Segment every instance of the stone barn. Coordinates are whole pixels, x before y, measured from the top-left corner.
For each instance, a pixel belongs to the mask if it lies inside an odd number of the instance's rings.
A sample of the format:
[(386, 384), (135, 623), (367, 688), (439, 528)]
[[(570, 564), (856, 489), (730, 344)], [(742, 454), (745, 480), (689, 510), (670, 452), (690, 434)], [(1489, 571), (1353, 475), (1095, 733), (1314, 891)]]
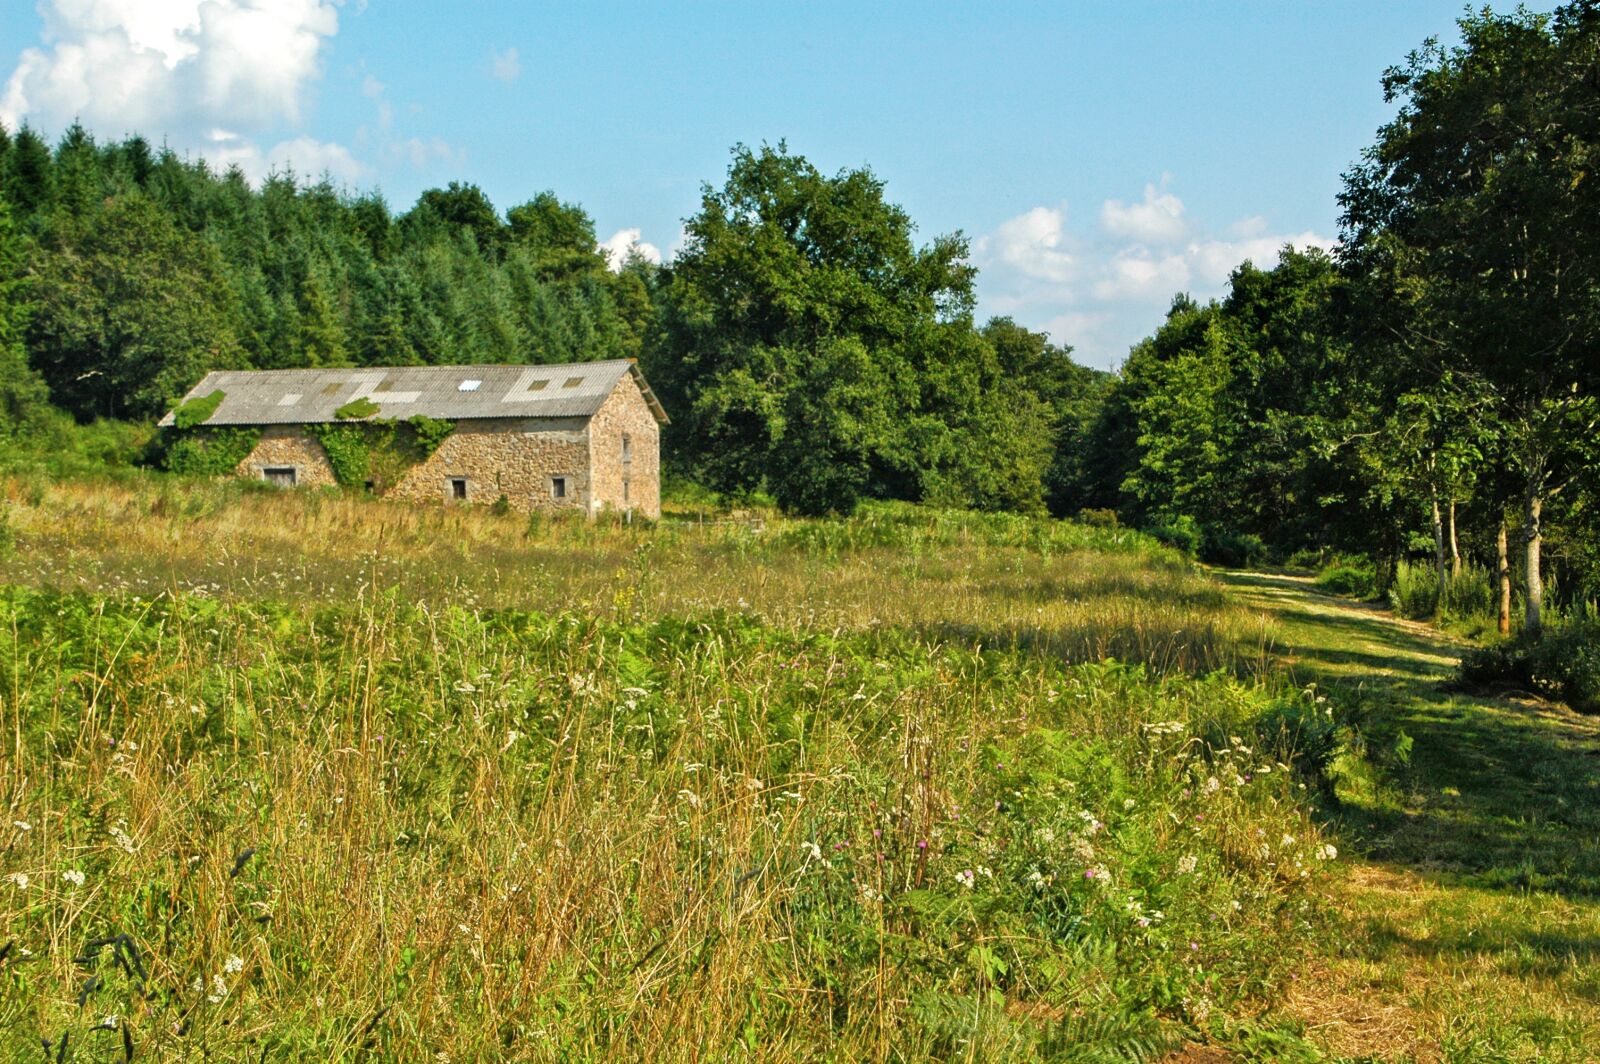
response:
[(430, 419), (433, 432), (449, 431), (430, 453), (396, 470), (388, 482), (367, 481), (365, 486), (390, 499), (490, 504), (502, 497), (519, 510), (570, 510), (593, 516), (607, 509), (655, 518), (660, 515), (660, 428), (668, 418), (632, 359), (562, 365), (499, 365), (243, 371), (218, 371), (208, 374), (160, 424), (169, 428), (187, 410), (188, 431), (242, 428), (249, 451), (234, 472), (285, 486), (334, 484), (339, 481), (323, 441), (336, 426), (365, 424), (381, 427), (416, 417)]

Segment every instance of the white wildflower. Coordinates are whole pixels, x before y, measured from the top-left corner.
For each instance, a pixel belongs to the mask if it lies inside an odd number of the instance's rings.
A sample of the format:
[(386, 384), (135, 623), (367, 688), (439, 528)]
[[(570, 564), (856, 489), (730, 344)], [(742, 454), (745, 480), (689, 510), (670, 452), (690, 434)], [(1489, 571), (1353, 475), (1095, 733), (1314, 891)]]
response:
[(822, 849), (816, 842), (812, 841), (802, 843), (802, 849), (807, 855), (808, 860), (820, 861), (823, 857)]
[(1193, 855), (1185, 855), (1179, 859), (1177, 867), (1179, 874), (1191, 874), (1195, 872), (1197, 865), (1197, 857)]
[(30, 882), (30, 878), (26, 873), (18, 872), (10, 874), (7, 878), (19, 890), (26, 890)]
[(211, 979), (210, 986), (210, 991), (207, 995), (207, 1001), (213, 1004), (220, 1003), (228, 997), (228, 987), (222, 975), (214, 974)]
[(126, 853), (133, 854), (137, 849), (137, 845), (126, 829), (126, 820), (120, 820), (108, 829), (108, 833), (114, 843)]
[(63, 879), (73, 887), (82, 887), (86, 881), (85, 873), (79, 870), (69, 869), (61, 873)]
[(1133, 798), (1128, 798), (1123, 800), (1122, 807), (1124, 811), (1130, 811), (1134, 809), (1138, 803)]
[(243, 970), (244, 964), (243, 958), (237, 955), (229, 955), (225, 960), (223, 966), (224, 973), (229, 974), (236, 974)]
[(1316, 856), (1318, 860), (1329, 861), (1336, 859), (1338, 855), (1338, 850), (1332, 843), (1324, 843), (1316, 850)]
[(1294, 836), (1288, 834), (1284, 834), (1281, 839), (1281, 846), (1285, 848), (1291, 848), (1295, 845), (1297, 841)]
[(1210, 795), (1215, 793), (1219, 790), (1221, 785), (1219, 780), (1214, 776), (1210, 776), (1205, 782), (1202, 789), (1205, 794)]
[(973, 871), (969, 869), (965, 869), (955, 874), (955, 878), (961, 885), (970, 890), (975, 886), (975, 875)]
[(687, 789), (683, 789), (678, 792), (677, 797), (681, 800), (686, 801), (692, 808), (696, 809), (700, 808), (701, 800), (699, 796), (693, 792)]

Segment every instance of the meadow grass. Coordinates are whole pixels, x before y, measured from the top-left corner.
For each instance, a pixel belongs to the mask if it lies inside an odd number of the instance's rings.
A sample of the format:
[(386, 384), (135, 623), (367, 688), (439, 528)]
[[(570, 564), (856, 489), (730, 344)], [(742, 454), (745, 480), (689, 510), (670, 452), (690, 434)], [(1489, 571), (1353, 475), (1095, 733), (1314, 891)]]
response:
[(1333, 693), (1360, 719), (1361, 742), (1370, 756), (1332, 766), (1335, 800), (1326, 804), (1328, 819), (1349, 853), (1365, 859), (1328, 892), (1339, 946), (1311, 963), (1289, 995), (1288, 1012), (1299, 1017), (1330, 1056), (1408, 1062), (1583, 1062), (1596, 1060), (1600, 1038), (1600, 827), (1600, 719), (1528, 697), (1492, 697), (1453, 683), (1455, 657), (1464, 646), (1449, 635), (1309, 592), (1306, 579), (1280, 574), (1227, 574), (1237, 598), (1270, 616), (1279, 635), (1278, 654), (1294, 679)]
[(1259, 1020), (1317, 945), (1332, 850), (1292, 763), (1303, 729), (1333, 709), (1268, 669), (1272, 630), (1176, 555), (1126, 530), (888, 507), (842, 522), (584, 524), (131, 476), (115, 483), (0, 480), (9, 545), (0, 567), (0, 839), (0, 1053), (98, 1059), (558, 1060), (579, 1059), (1152, 1060), (1185, 1037), (1308, 1048), (1294, 1027)]

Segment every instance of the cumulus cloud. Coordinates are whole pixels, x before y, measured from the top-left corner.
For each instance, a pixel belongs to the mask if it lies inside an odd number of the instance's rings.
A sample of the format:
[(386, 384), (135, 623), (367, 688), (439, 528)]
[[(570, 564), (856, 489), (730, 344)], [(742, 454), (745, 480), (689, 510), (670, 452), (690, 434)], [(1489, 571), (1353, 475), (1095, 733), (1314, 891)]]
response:
[[(338, 31), (340, 0), (40, 0), (44, 27), (42, 44), (22, 50), (0, 96), (0, 121), (13, 128), (25, 121), (57, 130), (76, 119), (107, 137), (133, 131), (196, 150), (219, 168), (237, 164), (254, 180), (274, 168), (293, 167), (297, 172), (353, 180), (368, 172), (344, 147), (301, 135), (284, 137), (302, 124), (313, 87), (321, 77), (323, 48)], [(382, 87), (371, 78), (363, 91), (381, 98)], [(276, 133), (283, 138), (270, 148), (262, 147), (261, 139)]]
[(1168, 244), (1182, 239), (1188, 230), (1182, 201), (1176, 196), (1157, 188), (1154, 184), (1146, 184), (1143, 202), (1128, 204), (1115, 200), (1106, 200), (1102, 206), (1101, 222), (1106, 231), (1112, 235), (1150, 244)]
[(620, 229), (606, 240), (597, 245), (598, 250), (606, 257), (610, 269), (619, 272), (627, 262), (631, 254), (637, 254), (649, 262), (659, 265), (662, 261), (662, 253), (656, 245), (641, 240), (642, 231), (639, 227)]
[(496, 79), (508, 84), (516, 80), (521, 72), (520, 60), (518, 51), (514, 46), (502, 52), (491, 48), (491, 72)]
[(983, 313), (1011, 315), (1024, 325), (1049, 332), (1057, 342), (1073, 345), (1085, 362), (1109, 367), (1124, 357), (1129, 347), (1158, 326), (1174, 294), (1186, 291), (1203, 300), (1224, 294), (1230, 272), (1247, 259), (1266, 269), (1276, 264), (1282, 247), (1332, 249), (1334, 241), (1313, 231), (1276, 232), (1263, 216), (1245, 217), (1215, 232), (1187, 216), (1182, 201), (1163, 184), (1146, 184), (1140, 201), (1104, 200), (1096, 226), (1073, 228), (1063, 206), (1039, 206), (1006, 220), (973, 242), (974, 261), (982, 268), (978, 284)]
[(319, 178), (326, 175), (340, 182), (350, 183), (370, 175), (370, 171), (343, 146), (303, 136), (283, 141), (268, 150), (252, 141), (227, 130), (218, 129), (211, 132), (200, 152), (215, 167), (222, 170), (237, 165), (250, 181), (259, 182), (273, 172), (292, 172), (303, 177)]
[(338, 7), (328, 0), (42, 0), (44, 46), (24, 49), (0, 99), (0, 119), (13, 126), (26, 118), (57, 128), (78, 117), (95, 129), (161, 127), (161, 132), (223, 121), (234, 127), (255, 130), (300, 122), (307, 88), (320, 76), (321, 49), (338, 30)]
[(1065, 228), (1066, 218), (1065, 208), (1038, 207), (1004, 222), (993, 233), (979, 238), (974, 247), (974, 252), (1026, 278), (1066, 283), (1074, 278), (1076, 260), (1068, 248)]
[(1191, 276), (1190, 265), (1185, 254), (1155, 256), (1137, 248), (1118, 251), (1101, 268), (1102, 277), (1091, 286), (1094, 298), (1101, 301), (1154, 300), (1188, 287)]

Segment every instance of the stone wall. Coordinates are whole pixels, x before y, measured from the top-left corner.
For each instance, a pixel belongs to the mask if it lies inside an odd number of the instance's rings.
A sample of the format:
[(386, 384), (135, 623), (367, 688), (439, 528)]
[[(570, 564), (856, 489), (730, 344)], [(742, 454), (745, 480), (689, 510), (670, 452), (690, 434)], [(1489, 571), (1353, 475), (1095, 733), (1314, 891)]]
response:
[[(388, 498), (422, 501), (457, 502), (452, 482), (460, 477), (466, 479), (466, 502), (491, 505), (503, 494), (514, 508), (521, 510), (575, 510), (586, 513), (590, 500), (589, 444), (585, 418), (507, 419), (462, 420), (428, 460), (409, 469), (398, 483), (384, 494)], [(566, 495), (559, 499), (553, 496), (552, 478), (565, 478)]]
[[(646, 518), (660, 518), (660, 427), (633, 375), (629, 373), (624, 376), (590, 421), (589, 434), (593, 473), (593, 504), (596, 511), (607, 508), (617, 511), (633, 510)], [(628, 438), (625, 462), (623, 438)]]
[(297, 425), (273, 425), (262, 428), (260, 441), (236, 469), (236, 475), (263, 480), (265, 468), (292, 468), (296, 471), (296, 486), (330, 486), (337, 483), (332, 467), (320, 443)]

